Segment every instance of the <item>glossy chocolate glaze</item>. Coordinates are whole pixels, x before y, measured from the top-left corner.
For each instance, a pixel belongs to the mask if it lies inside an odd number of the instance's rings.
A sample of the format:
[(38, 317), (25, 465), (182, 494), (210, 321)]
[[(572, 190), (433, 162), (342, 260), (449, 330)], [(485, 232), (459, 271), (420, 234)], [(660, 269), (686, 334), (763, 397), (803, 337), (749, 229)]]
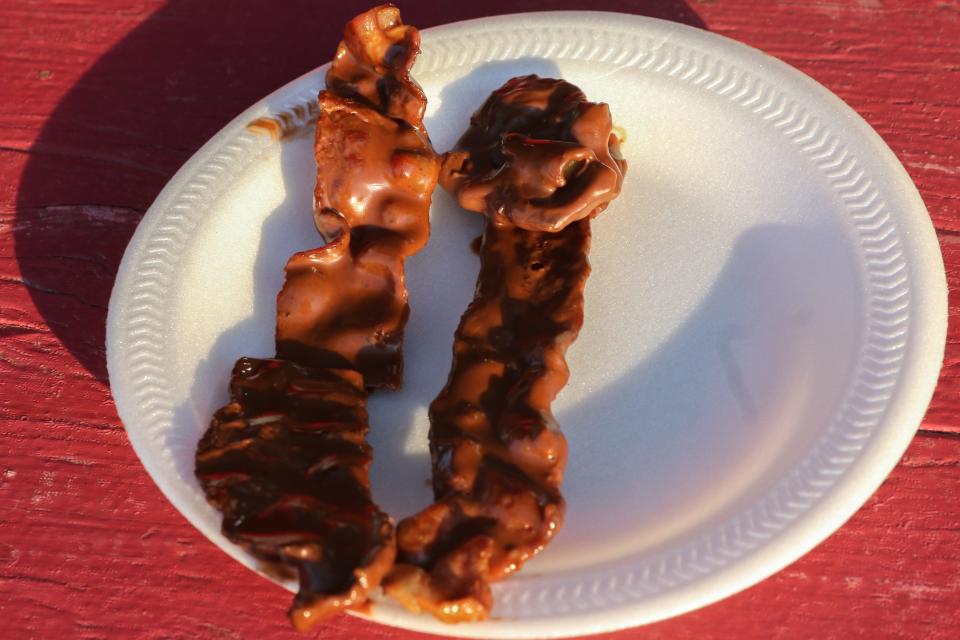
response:
[(421, 89), (408, 76), (418, 50), (419, 36), (415, 28), (402, 24), (396, 7), (383, 6), (356, 17), (349, 25), (327, 78), (329, 90), (320, 93), (315, 152), (318, 170), (315, 198), (315, 223), (328, 245), (296, 254), (287, 262), (285, 285), (278, 296), (277, 356), (316, 366), (353, 368), (362, 373), (367, 388), (399, 388), (402, 377), (402, 336), (409, 312), (404, 276), (404, 259), (424, 247), (429, 235), (429, 207), (441, 164), (421, 126), (426, 102)]
[(327, 89), (334, 94), (366, 104), (386, 116), (409, 123), (418, 129), (423, 130), (422, 121), (426, 106), (426, 98), (420, 86), (410, 78), (410, 71), (419, 52), (420, 35), (416, 27), (402, 24), (399, 9), (386, 3), (357, 16), (346, 25), (344, 35), (326, 79)]
[(464, 209), (503, 216), (522, 229), (538, 231), (559, 231), (574, 221), (599, 213), (620, 190), (623, 178), (623, 161), (619, 154), (619, 140), (613, 134), (608, 104), (588, 102), (580, 89), (569, 83), (531, 76), (513, 78), (494, 93), (472, 117), (470, 127), (453, 150), (444, 157), (441, 179), (444, 188), (454, 194)]
[(351, 20), (319, 98), (315, 152), (318, 167), (314, 219), (325, 246), (293, 255), (286, 265), (286, 281), (277, 301), (277, 360), (239, 359), (232, 375), (230, 404), (218, 411), (198, 448), (196, 473), (210, 502), (224, 513), (223, 534), (266, 562), (281, 563), (296, 570), (301, 584), (289, 616), (297, 628), (305, 631), (330, 614), (346, 609), (364, 610), (368, 596), (393, 564), (396, 549), (392, 520), (374, 505), (369, 491), (366, 399), (368, 388), (399, 386), (402, 372), (401, 340), (409, 311), (403, 273), (404, 259), (424, 246), (429, 233), (428, 212), (440, 165), (421, 126), (426, 98), (407, 74), (418, 52), (419, 34), (401, 23), (396, 8), (385, 4)]
[(471, 120), (471, 126), (444, 161), (440, 180), (464, 205), (488, 216), (480, 251), (481, 265), (475, 296), (461, 320), (455, 336), (453, 363), (447, 384), (430, 406), (430, 436), (435, 504), (399, 524), (397, 532), (397, 564), (384, 583), (385, 591), (413, 611), (426, 611), (447, 622), (485, 619), (493, 605), (489, 583), (511, 574), (546, 545), (561, 526), (565, 506), (560, 489), (568, 449), (549, 406), (569, 377), (564, 355), (583, 323), (583, 290), (589, 271), (590, 219), (618, 194), (625, 168), (606, 105), (589, 103), (578, 89), (567, 82), (530, 76), (511, 80), (489, 98)]
[(235, 365), (230, 387), (231, 402), (218, 411), (198, 447), (195, 471), (209, 500), (223, 513), (223, 534), (261, 559), (296, 568), (301, 586), (291, 611), (295, 626), (306, 629), (315, 621), (341, 609), (359, 606), (366, 600), (369, 584), (378, 584), (394, 560), (393, 527), (388, 516), (371, 501), (368, 476), (372, 453), (364, 438), (367, 432), (366, 395), (361, 377), (356, 371), (302, 367), (285, 360), (242, 358)]

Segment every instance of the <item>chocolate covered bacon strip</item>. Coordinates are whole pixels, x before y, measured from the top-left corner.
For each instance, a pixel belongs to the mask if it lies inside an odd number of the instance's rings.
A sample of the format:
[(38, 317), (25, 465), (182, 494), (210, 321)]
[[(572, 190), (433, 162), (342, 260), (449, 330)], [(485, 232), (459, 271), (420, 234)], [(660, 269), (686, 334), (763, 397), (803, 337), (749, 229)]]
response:
[(495, 92), (473, 116), (470, 127), (443, 163), (440, 182), (468, 209), (484, 213), (487, 219), (481, 247), (481, 266), (475, 296), (461, 320), (455, 336), (453, 363), (447, 384), (430, 406), (430, 437), (435, 503), (397, 526), (397, 565), (384, 582), (385, 591), (414, 612), (426, 611), (447, 622), (485, 619), (493, 605), (489, 583), (513, 573), (548, 543), (561, 525), (565, 505), (559, 490), (566, 459), (566, 444), (549, 407), (569, 376), (564, 356), (583, 322), (583, 290), (589, 271), (590, 218), (598, 214), (619, 192), (625, 170), (606, 105), (588, 102), (580, 90), (567, 82), (529, 76), (512, 80)]
[(384, 4), (351, 20), (327, 77), (327, 89), (320, 94), (315, 153), (318, 167), (314, 217), (325, 246), (293, 255), (286, 264), (286, 280), (277, 302), (277, 359), (240, 358), (233, 371), (230, 403), (218, 411), (197, 449), (196, 474), (210, 502), (223, 513), (222, 533), (266, 562), (281, 563), (296, 570), (301, 584), (289, 616), (296, 627), (304, 630), (339, 610), (361, 608), (394, 562), (395, 544), (392, 520), (371, 501), (368, 474), (371, 459), (366, 408), (367, 389), (400, 386), (402, 371), (401, 342), (409, 311), (403, 271), (404, 259), (424, 246), (429, 233), (428, 211), (440, 164), (422, 127), (425, 96), (408, 75), (420, 43), (417, 30), (401, 23), (397, 8)]
[(278, 297), (277, 356), (313, 366), (348, 368), (360, 371), (368, 388), (399, 388), (402, 376), (402, 337), (409, 313), (404, 277), (404, 259), (423, 248), (429, 236), (429, 207), (440, 164), (421, 123), (427, 102), (420, 87), (408, 76), (419, 49), (418, 30), (401, 22), (397, 8), (385, 5), (362, 14), (350, 22), (327, 77), (328, 90), (320, 92), (315, 155), (318, 167), (314, 215), (317, 228), (328, 244), (319, 249), (297, 253), (287, 263), (285, 284)]

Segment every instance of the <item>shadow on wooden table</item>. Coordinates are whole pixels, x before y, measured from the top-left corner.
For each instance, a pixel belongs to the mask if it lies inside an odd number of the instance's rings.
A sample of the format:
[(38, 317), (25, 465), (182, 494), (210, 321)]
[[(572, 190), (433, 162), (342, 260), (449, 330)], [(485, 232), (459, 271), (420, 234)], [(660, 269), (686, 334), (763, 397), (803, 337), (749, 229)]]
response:
[[(138, 221), (162, 187), (195, 150), (240, 111), (273, 90), (330, 58), (346, 21), (372, 3), (351, 1), (330, 4), (307, 0), (289, 0), (281, 6), (267, 0), (209, 0), (202, 2), (172, 0), (131, 32), (91, 67), (64, 96), (37, 138), (19, 185), (14, 230), (16, 254), (24, 281), (40, 314), (77, 361), (99, 380), (107, 383), (104, 342), (106, 309), (116, 269)], [(636, 13), (704, 27), (696, 13), (682, 0), (598, 0), (594, 2), (523, 0), (509, 3), (476, 1), (471, 3), (425, 2), (401, 6), (406, 21), (424, 27), (500, 13), (555, 9), (591, 9)]]

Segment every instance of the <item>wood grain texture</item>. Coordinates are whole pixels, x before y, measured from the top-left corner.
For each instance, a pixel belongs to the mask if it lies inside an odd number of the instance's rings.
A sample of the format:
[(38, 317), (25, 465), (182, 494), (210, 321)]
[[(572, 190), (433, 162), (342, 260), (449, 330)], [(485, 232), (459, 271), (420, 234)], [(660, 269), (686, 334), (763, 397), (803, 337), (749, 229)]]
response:
[[(0, 329), (0, 638), (294, 638), (282, 615), (289, 594), (245, 570), (206, 541), (167, 504), (131, 451), (109, 397), (103, 351), (106, 305), (120, 256), (142, 213), (180, 164), (235, 114), (265, 94), (329, 57), (345, 20), (368, 5), (362, 2), (183, 0), (4, 0), (0, 10)], [(476, 0), (468, 3), (411, 2), (401, 5), (406, 19), (420, 27), (510, 11), (587, 8), (616, 10), (677, 20), (732, 37), (775, 55), (817, 79), (861, 113), (896, 152), (916, 182), (938, 230), (950, 285), (950, 324), (945, 367), (923, 429), (889, 479), (849, 523), (804, 559), (751, 589), (708, 608), (662, 623), (597, 638), (955, 638), (960, 619), (960, 300), (960, 0), (752, 0), (548, 2), (544, 0)], [(425, 637), (341, 616), (320, 630), (319, 637), (405, 639)]]

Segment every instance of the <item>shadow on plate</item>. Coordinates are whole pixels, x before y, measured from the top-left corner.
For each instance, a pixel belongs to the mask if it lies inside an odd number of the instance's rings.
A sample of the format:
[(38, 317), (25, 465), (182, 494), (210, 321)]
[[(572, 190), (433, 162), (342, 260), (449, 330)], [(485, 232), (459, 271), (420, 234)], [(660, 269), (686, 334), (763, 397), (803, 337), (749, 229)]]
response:
[[(568, 439), (571, 452), (565, 483), (569, 505), (566, 528), (554, 545), (570, 558), (576, 549), (591, 549), (600, 533), (604, 535), (604, 551), (592, 554), (591, 563), (606, 553), (614, 559), (668, 542), (673, 548), (682, 538), (751, 504), (782, 479), (784, 469), (793, 468), (831, 424), (850, 379), (858, 351), (863, 303), (855, 262), (845, 238), (833, 229), (767, 222), (747, 229), (737, 239), (726, 262), (696, 306), (660, 346), (605, 384), (557, 411), (557, 418)], [(589, 282), (584, 335), (612, 330), (599, 325)], [(596, 247), (611, 230), (602, 215), (593, 226)], [(624, 325), (616, 328), (629, 351), (629, 335), (643, 331)], [(630, 288), (629, 274), (616, 274), (623, 287)], [(611, 508), (625, 496), (630, 496), (628, 508)], [(637, 324), (657, 321), (640, 313)], [(571, 380), (576, 383), (577, 367), (574, 361)], [(620, 213), (613, 205), (608, 215)], [(577, 342), (570, 353), (576, 357)]]

